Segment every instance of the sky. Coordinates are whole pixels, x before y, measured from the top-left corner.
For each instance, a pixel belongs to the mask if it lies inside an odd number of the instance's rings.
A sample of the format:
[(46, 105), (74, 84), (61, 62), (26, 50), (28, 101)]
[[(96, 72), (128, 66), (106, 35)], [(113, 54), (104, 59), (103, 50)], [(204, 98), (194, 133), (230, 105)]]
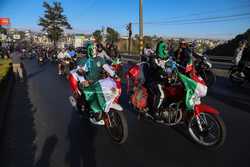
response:
[[(144, 30), (144, 35), (157, 35), (165, 37), (180, 37), (203, 38), (216, 38), (229, 39), (240, 33), (245, 32), (250, 26), (250, 0), (143, 0)], [(84, 33), (91, 33), (97, 29), (109, 26), (114, 28), (123, 35), (127, 35), (126, 28), (126, 24), (132, 21), (133, 33), (134, 34), (138, 33), (139, 29), (138, 23), (139, 21), (139, 0), (57, 0), (63, 4), (64, 13), (67, 17), (69, 22), (73, 28), (73, 32)], [(11, 21), (11, 27), (16, 28), (38, 30), (42, 29), (37, 25), (40, 16), (43, 16), (44, 9), (42, 6), (44, 0), (0, 0), (0, 17), (8, 17)], [(55, 0), (47, 0), (47, 2), (51, 3)]]

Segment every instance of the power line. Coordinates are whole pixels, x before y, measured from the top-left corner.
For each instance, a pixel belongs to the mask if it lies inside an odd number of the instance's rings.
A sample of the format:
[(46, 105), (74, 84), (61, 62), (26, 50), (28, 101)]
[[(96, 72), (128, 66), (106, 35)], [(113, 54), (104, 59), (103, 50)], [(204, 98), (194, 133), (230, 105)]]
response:
[(218, 20), (202, 21), (188, 22), (180, 23), (164, 24), (158, 24), (156, 25), (163, 26), (172, 26), (185, 25), (194, 24), (198, 24), (213, 23), (226, 22), (235, 21), (246, 20), (250, 19), (250, 17), (245, 17), (243, 18), (236, 18), (222, 19)]
[(246, 16), (250, 16), (250, 13), (240, 13), (242, 14), (226, 15), (222, 16), (206, 17), (201, 18), (189, 19), (173, 20), (158, 22), (146, 22), (143, 24), (162, 24), (177, 23), (185, 22), (194, 21), (206, 21), (219, 19), (232, 18)]
[[(187, 15), (177, 16), (168, 18), (165, 20), (173, 19), (177, 19), (185, 17), (203, 16), (209, 14), (219, 13), (227, 11), (246, 9), (248, 9), (249, 8), (250, 10), (250, 3), (246, 3), (248, 4), (237, 6), (236, 6), (224, 9), (219, 9), (207, 11), (200, 12), (188, 14)], [(152, 21), (148, 22), (144, 22), (146, 23), (157, 22), (163, 22), (161, 21)], [(140, 24), (137, 22), (133, 22), (133, 24)]]

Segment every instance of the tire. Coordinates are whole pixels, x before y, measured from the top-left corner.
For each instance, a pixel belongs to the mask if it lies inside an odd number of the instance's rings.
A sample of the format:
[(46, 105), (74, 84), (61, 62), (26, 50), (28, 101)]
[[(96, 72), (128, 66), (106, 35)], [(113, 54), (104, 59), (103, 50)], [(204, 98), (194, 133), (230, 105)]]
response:
[(201, 114), (206, 116), (206, 120), (208, 118), (214, 121), (214, 122), (217, 126), (218, 134), (218, 136), (215, 141), (211, 142), (205, 142), (203, 138), (203, 141), (198, 137), (196, 132), (194, 131), (198, 129), (198, 134), (200, 133), (200, 136), (205, 135), (203, 136), (208, 136), (210, 135), (206, 135), (206, 129), (205, 132), (200, 132), (197, 122), (195, 116), (192, 116), (189, 122), (188, 123), (188, 129), (189, 133), (193, 140), (201, 146), (202, 146), (209, 149), (217, 149), (221, 147), (224, 144), (226, 136), (226, 128), (223, 120), (218, 116), (214, 114), (208, 113), (201, 113)]
[[(122, 132), (121, 136), (116, 136), (114, 133), (114, 129), (110, 127), (110, 126), (105, 123), (105, 126), (109, 134), (114, 142), (118, 144), (122, 144), (127, 140), (128, 136), (128, 129), (127, 118), (126, 120), (125, 116), (123, 112), (125, 111), (120, 111), (112, 109), (110, 109), (109, 114), (108, 112), (111, 122), (115, 120), (111, 120), (112, 119), (116, 119), (116, 121), (119, 121), (121, 127), (120, 127)], [(115, 124), (114, 122), (110, 124)]]

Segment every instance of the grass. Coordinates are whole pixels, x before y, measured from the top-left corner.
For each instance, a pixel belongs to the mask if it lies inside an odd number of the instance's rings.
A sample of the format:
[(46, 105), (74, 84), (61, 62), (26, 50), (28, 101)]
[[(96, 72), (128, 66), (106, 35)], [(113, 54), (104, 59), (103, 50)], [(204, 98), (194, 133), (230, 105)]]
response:
[(9, 59), (0, 59), (0, 83), (2, 79), (6, 74), (7, 74), (9, 69), (9, 65), (11, 62), (11, 60)]

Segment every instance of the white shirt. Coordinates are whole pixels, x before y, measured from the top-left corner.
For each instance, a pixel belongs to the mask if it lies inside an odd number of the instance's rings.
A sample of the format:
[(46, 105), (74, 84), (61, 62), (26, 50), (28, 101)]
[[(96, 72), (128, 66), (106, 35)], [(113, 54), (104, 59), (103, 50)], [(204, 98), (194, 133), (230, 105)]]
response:
[(239, 48), (236, 50), (237, 54), (235, 60), (235, 64), (238, 65), (242, 57), (243, 51), (245, 49), (241, 48)]
[(105, 59), (110, 60), (111, 59), (104, 50), (100, 53), (98, 51), (97, 56), (97, 57), (101, 57)]
[(59, 52), (59, 54), (57, 56), (58, 59), (64, 59), (66, 56), (65, 52)]

